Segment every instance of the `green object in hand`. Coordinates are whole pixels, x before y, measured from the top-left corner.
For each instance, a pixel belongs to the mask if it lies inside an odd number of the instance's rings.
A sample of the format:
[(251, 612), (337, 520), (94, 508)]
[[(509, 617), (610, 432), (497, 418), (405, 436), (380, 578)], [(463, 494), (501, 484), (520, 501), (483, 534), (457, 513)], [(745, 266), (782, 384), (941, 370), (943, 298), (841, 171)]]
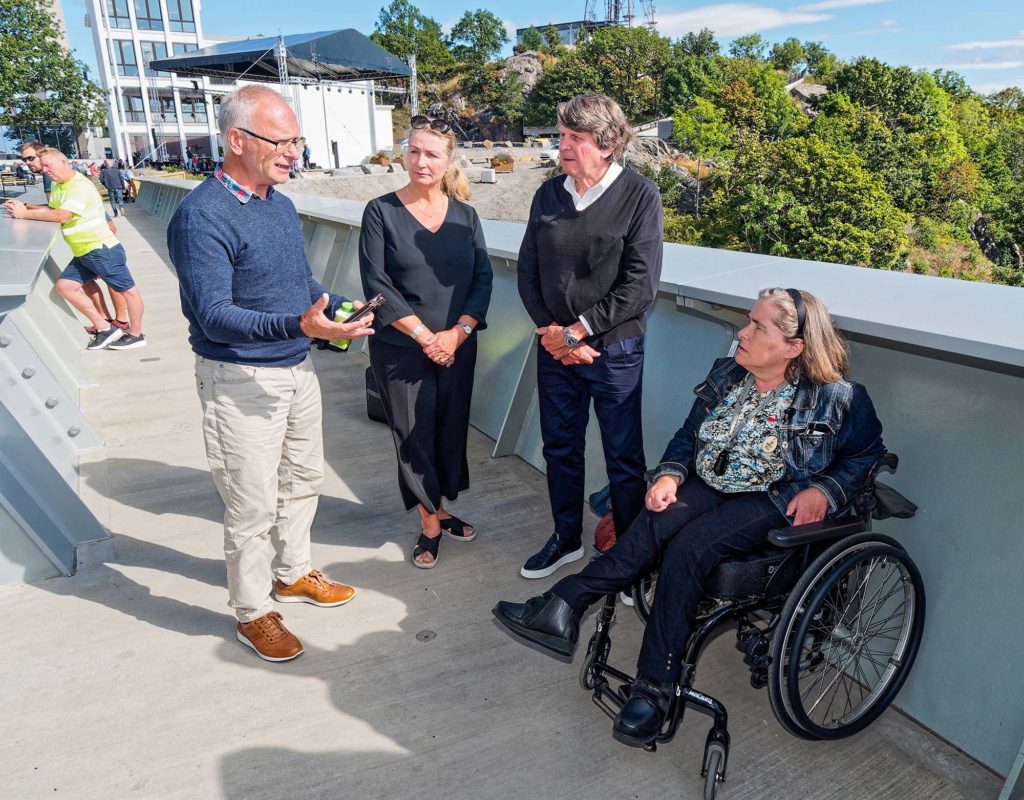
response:
[[(336, 311), (334, 320), (336, 322), (343, 323), (356, 311), (353, 303), (349, 301), (344, 301)], [(350, 347), (351, 339), (335, 339), (330, 341), (330, 344), (339, 350), (346, 351)]]

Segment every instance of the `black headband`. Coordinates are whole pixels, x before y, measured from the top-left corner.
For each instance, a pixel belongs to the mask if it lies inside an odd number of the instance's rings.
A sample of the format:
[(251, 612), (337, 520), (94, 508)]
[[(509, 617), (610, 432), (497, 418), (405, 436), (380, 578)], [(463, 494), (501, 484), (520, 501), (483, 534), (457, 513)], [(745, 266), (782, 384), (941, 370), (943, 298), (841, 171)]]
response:
[(801, 337), (804, 331), (806, 316), (806, 308), (802, 297), (799, 291), (792, 288), (786, 289), (794, 304), (797, 313), (798, 325), (795, 337)]

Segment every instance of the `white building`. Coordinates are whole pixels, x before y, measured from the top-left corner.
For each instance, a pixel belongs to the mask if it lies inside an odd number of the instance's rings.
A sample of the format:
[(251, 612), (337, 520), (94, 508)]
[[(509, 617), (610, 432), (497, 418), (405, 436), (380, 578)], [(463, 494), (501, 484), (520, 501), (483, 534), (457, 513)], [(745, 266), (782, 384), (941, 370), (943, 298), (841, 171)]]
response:
[[(160, 161), (179, 159), (189, 150), (204, 158), (219, 160), (222, 152), (218, 139), (217, 115), (220, 97), (234, 90), (236, 83), (220, 78), (184, 78), (151, 69), (152, 61), (175, 57), (217, 43), (217, 37), (203, 37), (199, 0), (87, 0), (88, 21), (93, 31), (103, 86), (108, 95), (108, 123), (114, 157), (137, 162), (147, 159)], [(391, 106), (376, 106), (368, 82), (320, 87), (264, 84), (283, 91), (297, 115), (312, 152), (312, 161), (323, 166), (340, 166), (359, 163), (375, 151), (392, 149)]]

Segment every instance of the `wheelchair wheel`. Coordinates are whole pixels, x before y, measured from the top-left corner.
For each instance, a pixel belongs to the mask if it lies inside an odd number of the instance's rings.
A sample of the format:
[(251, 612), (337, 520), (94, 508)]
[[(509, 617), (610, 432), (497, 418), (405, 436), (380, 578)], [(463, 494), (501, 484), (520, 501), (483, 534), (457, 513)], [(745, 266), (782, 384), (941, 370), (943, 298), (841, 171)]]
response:
[(875, 720), (893, 700), (909, 674), (920, 644), (925, 616), (925, 594), (919, 571), (902, 547), (889, 537), (868, 533), (851, 536), (833, 545), (814, 561), (793, 589), (783, 609), (773, 643), (768, 689), (772, 708), (783, 727), (804, 739), (840, 739), (858, 732)]
[(646, 624), (650, 614), (654, 599), (657, 580), (657, 572), (654, 572), (643, 579), (637, 584), (632, 587), (631, 592), (634, 604), (634, 611), (642, 623)]
[(715, 800), (719, 784), (722, 779), (721, 772), (725, 759), (725, 749), (720, 743), (714, 743), (708, 747), (705, 764), (704, 800)]
[(603, 638), (600, 647), (596, 646), (599, 636), (596, 632), (591, 637), (588, 643), (586, 656), (581, 667), (579, 675), (579, 683), (584, 690), (592, 691), (596, 685), (594, 667), (600, 657), (601, 662), (606, 662), (610, 651), (611, 642), (606, 634)]

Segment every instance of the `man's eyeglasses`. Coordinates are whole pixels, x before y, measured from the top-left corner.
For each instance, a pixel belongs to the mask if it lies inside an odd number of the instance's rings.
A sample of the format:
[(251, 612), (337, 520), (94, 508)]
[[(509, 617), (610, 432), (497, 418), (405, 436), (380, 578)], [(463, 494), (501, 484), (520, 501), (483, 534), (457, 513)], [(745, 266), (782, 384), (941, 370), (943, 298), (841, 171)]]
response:
[(36, 160), (38, 156), (23, 156), (21, 160), (26, 163), (30, 163)]
[(431, 119), (422, 115), (413, 116), (410, 123), (413, 129), (424, 129), (429, 128), (434, 131), (443, 134), (448, 133), (451, 127), (445, 120), (439, 119)]
[(301, 152), (306, 141), (305, 137), (299, 137), (280, 140), (274, 140), (256, 133), (244, 128), (237, 129), (252, 137), (274, 145), (276, 152), (284, 152), (290, 146), (295, 148)]

